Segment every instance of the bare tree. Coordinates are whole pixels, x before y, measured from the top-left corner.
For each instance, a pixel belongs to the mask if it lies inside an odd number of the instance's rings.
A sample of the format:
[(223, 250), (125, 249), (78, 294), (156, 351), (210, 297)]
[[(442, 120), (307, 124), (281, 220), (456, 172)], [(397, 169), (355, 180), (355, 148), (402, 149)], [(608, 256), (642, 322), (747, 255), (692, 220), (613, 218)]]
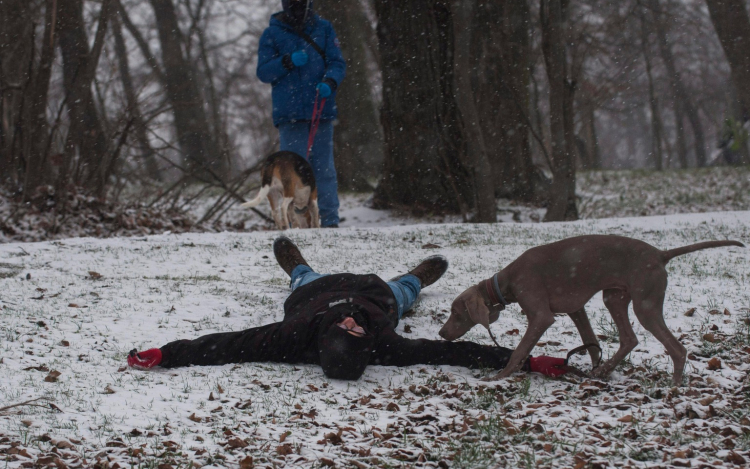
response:
[(455, 94), (460, 116), (460, 124), (465, 135), (464, 144), (465, 160), (471, 168), (475, 192), (476, 204), (476, 214), (475, 221), (482, 223), (491, 223), (497, 221), (497, 211), (494, 193), (494, 185), (492, 179), (492, 170), (488, 157), (483, 133), (480, 123), (480, 117), (476, 104), (471, 82), (472, 56), (472, 45), (471, 26), (476, 6), (476, 0), (454, 0), (452, 4), (453, 10), (453, 24), (455, 56), (454, 65), (455, 83), (456, 89)]
[(382, 62), (383, 98), (381, 118), (385, 139), (385, 159), (383, 175), (374, 195), (375, 208), (406, 207), (416, 211), (460, 211), (467, 214), (474, 197), (471, 175), (461, 160), (461, 147), (464, 143), (454, 96), (453, 50), (452, 46), (454, 37), (450, 4), (445, 1), (425, 0), (405, 2), (393, 0), (377, 0), (375, 4), (378, 20), (378, 35)]
[(683, 110), (693, 130), (695, 154), (698, 166), (702, 167), (706, 165), (707, 161), (705, 139), (700, 117), (698, 111), (686, 89), (683, 79), (678, 71), (667, 34), (667, 25), (663, 10), (658, 0), (651, 0), (651, 6), (655, 13), (656, 33), (661, 55), (665, 65), (676, 105), (681, 108), (676, 113), (678, 118), (677, 127), (683, 125), (679, 115)]
[(325, 0), (318, 2), (316, 7), (324, 18), (332, 22), (337, 34), (347, 66), (347, 78), (338, 91), (336, 100), (339, 112), (339, 116), (334, 135), (335, 160), (338, 177), (339, 189), (346, 191), (370, 191), (373, 187), (367, 182), (367, 178), (376, 175), (383, 158), (383, 144), (382, 133), (368, 75), (371, 66), (368, 62), (368, 38), (373, 32), (360, 1)]
[(221, 177), (225, 176), (229, 168), (227, 158), (223, 155), (211, 131), (201, 95), (197, 86), (195, 69), (185, 55), (183, 48), (185, 40), (178, 21), (174, 3), (170, 0), (150, 0), (155, 16), (161, 47), (163, 78), (167, 96), (172, 107), (175, 130), (180, 147), (186, 158), (188, 168), (202, 174)]
[(565, 47), (567, 35), (563, 0), (540, 0), (540, 13), (542, 33), (542, 45), (549, 84), (549, 99), (553, 181), (550, 190), (550, 199), (544, 221), (574, 220), (578, 218), (575, 196), (575, 149), (573, 108), (575, 85), (570, 79)]
[(750, 20), (745, 0), (706, 0), (711, 19), (731, 68), (731, 78), (737, 94), (744, 108), (744, 112), (750, 117)]
[(640, 20), (641, 26), (641, 44), (645, 65), (646, 74), (648, 81), (648, 99), (649, 103), (652, 135), (652, 157), (654, 161), (654, 167), (659, 171), (663, 170), (664, 166), (662, 152), (662, 124), (660, 114), (658, 99), (656, 93), (652, 68), (652, 60), (650, 47), (648, 20), (647, 16), (648, 12), (645, 8), (642, 8)]

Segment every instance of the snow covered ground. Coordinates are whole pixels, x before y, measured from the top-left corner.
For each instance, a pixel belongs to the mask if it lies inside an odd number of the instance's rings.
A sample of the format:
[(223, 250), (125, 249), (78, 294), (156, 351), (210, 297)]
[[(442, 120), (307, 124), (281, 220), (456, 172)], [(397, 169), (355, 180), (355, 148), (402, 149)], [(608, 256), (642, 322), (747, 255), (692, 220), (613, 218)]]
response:
[[(556, 380), (522, 373), (502, 382), (481, 381), (490, 373), (454, 367), (370, 367), (359, 382), (328, 381), (317, 366), (262, 363), (147, 371), (124, 369), (127, 350), (160, 346), (172, 340), (256, 326), (280, 320), (289, 280), (273, 259), (271, 244), (278, 232), (190, 234), (101, 239), (81, 238), (41, 243), (0, 245), (0, 460), (5, 467), (181, 467), (196, 466), (254, 467), (585, 467), (746, 466), (750, 456), (750, 249), (720, 248), (679, 257), (668, 264), (670, 283), (665, 307), (667, 323), (690, 351), (685, 387), (671, 388), (671, 363), (662, 346), (636, 323), (639, 345), (608, 382), (571, 377)], [(401, 322), (397, 331), (407, 337), (436, 339), (455, 295), (496, 271), (532, 246), (586, 233), (612, 233), (635, 237), (665, 249), (709, 239), (734, 239), (750, 243), (750, 212), (725, 212), (550, 224), (422, 225), (289, 232), (313, 267), (324, 272), (377, 273), (386, 278), (406, 271), (428, 255), (441, 252), (452, 264), (444, 278), (425, 290), (416, 311)], [(560, 356), (581, 343), (571, 320), (560, 317), (533, 353)], [(608, 357), (617, 349), (616, 333), (599, 296), (586, 307)], [(503, 346), (514, 347), (527, 324), (515, 304), (491, 327)], [(475, 328), (464, 339), (491, 344), (487, 333)], [(588, 358), (575, 357), (575, 364), (588, 370)], [(34, 399), (26, 405), (2, 408)]]

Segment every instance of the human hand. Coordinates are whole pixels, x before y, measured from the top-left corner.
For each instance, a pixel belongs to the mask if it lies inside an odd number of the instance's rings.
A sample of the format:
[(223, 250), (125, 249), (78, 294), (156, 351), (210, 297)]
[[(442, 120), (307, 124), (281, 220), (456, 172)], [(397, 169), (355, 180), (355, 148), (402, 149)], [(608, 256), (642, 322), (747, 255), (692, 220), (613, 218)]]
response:
[(563, 375), (567, 372), (563, 367), (566, 363), (566, 359), (546, 356), (540, 356), (536, 357), (530, 357), (529, 362), (529, 369), (533, 372), (537, 372), (550, 377), (558, 377)]
[(148, 369), (160, 364), (162, 360), (162, 354), (161, 350), (157, 348), (153, 348), (145, 351), (139, 352), (135, 349), (130, 351), (127, 360), (129, 366), (132, 367), (144, 369)]
[(308, 61), (308, 54), (303, 50), (299, 50), (291, 53), (291, 60), (295, 67), (299, 67), (304, 66)]
[(328, 83), (322, 82), (318, 84), (316, 88), (321, 98), (327, 98), (332, 94), (332, 90), (330, 85)]

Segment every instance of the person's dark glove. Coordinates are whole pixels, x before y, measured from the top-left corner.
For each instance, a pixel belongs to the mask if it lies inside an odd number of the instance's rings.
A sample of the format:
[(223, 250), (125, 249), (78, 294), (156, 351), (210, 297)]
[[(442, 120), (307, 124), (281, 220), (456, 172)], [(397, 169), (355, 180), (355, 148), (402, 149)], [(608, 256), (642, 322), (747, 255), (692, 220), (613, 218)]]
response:
[(323, 81), (318, 84), (316, 88), (321, 98), (327, 98), (336, 90), (337, 86), (336, 82), (330, 78), (324, 78)]
[(144, 351), (138, 353), (136, 349), (130, 350), (127, 360), (129, 366), (137, 368), (148, 369), (156, 366), (160, 364), (162, 360), (162, 352), (158, 347)]
[(529, 362), (529, 370), (532, 372), (537, 372), (550, 377), (558, 377), (564, 375), (567, 371), (563, 368), (566, 363), (566, 359), (546, 356), (540, 356), (536, 357), (530, 357)]

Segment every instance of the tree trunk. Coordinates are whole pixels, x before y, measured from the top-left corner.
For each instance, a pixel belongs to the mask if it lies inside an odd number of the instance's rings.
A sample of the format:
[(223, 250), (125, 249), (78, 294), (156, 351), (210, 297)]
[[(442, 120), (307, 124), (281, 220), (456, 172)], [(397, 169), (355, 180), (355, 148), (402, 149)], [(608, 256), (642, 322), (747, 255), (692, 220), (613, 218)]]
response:
[(664, 168), (661, 142), (662, 128), (657, 95), (656, 95), (652, 70), (651, 55), (649, 39), (649, 29), (647, 25), (646, 11), (644, 7), (640, 18), (641, 26), (641, 45), (646, 67), (646, 71), (648, 82), (649, 100), (649, 104), (651, 115), (651, 129), (652, 133), (651, 137), (651, 155), (656, 169), (660, 172)]
[(453, 18), (455, 53), (454, 70), (456, 85), (456, 100), (459, 108), (460, 120), (465, 135), (464, 146), (465, 155), (464, 160), (471, 169), (476, 193), (476, 216), (475, 221), (481, 223), (493, 223), (497, 221), (497, 213), (491, 167), (489, 161), (471, 82), (471, 69), (473, 68), (471, 27), (476, 0), (453, 0)]
[(667, 36), (667, 28), (666, 21), (663, 17), (658, 0), (652, 0), (651, 4), (655, 13), (657, 37), (661, 53), (667, 72), (675, 101), (679, 101), (690, 124), (693, 131), (694, 139), (694, 146), (697, 164), (700, 167), (706, 166), (707, 161), (706, 148), (704, 135), (698, 111), (690, 98), (683, 81), (677, 70), (673, 54)]
[(541, 195), (534, 192), (536, 172), (532, 159), (529, 139), (531, 119), (529, 115), (530, 45), (530, 11), (527, 1), (502, 0), (482, 3), (476, 7), (472, 26), (473, 36), (472, 80), (474, 84), (475, 99), (494, 182), (495, 195), (529, 201), (537, 199)]
[(24, 98), (29, 84), (34, 45), (34, 28), (32, 6), (28, 0), (7, 0), (0, 3), (0, 182), (15, 185), (19, 180), (22, 163), (22, 146), (24, 141), (34, 137), (24, 134)]
[(44, 34), (42, 38), (39, 64), (35, 71), (28, 106), (28, 110), (31, 139), (27, 143), (25, 151), (27, 160), (23, 192), (24, 200), (28, 201), (33, 197), (35, 189), (46, 181), (48, 170), (46, 163), (47, 151), (49, 143), (48, 126), (46, 112), (50, 80), (55, 52), (56, 36), (55, 32), (58, 4), (58, 0), (45, 0)]
[(578, 135), (579, 141), (579, 153), (581, 153), (582, 165), (582, 169), (593, 170), (601, 168), (601, 158), (596, 127), (596, 116), (595, 118), (596, 103), (591, 99), (586, 98), (579, 101), (579, 112), (581, 128)]
[(731, 79), (743, 108), (743, 112), (750, 120), (750, 19), (744, 0), (707, 0), (708, 9), (715, 29), (724, 50), (731, 69)]
[[(103, 1), (94, 49), (90, 51), (84, 22), (82, 0), (58, 0), (58, 24), (59, 44), (63, 60), (63, 74), (70, 124), (69, 132), (73, 134), (73, 141), (78, 149), (78, 167), (71, 180), (98, 195), (102, 194), (106, 181), (105, 169), (108, 165), (107, 156), (107, 139), (95, 104), (91, 87), (103, 42), (103, 35), (106, 28), (109, 1)], [(64, 172), (59, 175), (58, 188), (64, 192), (71, 176)], [(67, 168), (72, 169), (71, 162), (68, 162)], [(68, 150), (67, 155), (74, 154)]]
[(368, 35), (372, 34), (370, 25), (360, 1), (324, 0), (315, 5), (320, 14), (334, 25), (347, 65), (347, 77), (338, 91), (336, 98), (339, 116), (334, 135), (334, 150), (339, 189), (345, 191), (371, 191), (372, 187), (367, 181), (368, 177), (378, 174), (383, 160), (383, 142), (382, 133), (368, 77), (370, 65), (367, 61)]
[(183, 36), (178, 23), (175, 8), (172, 0), (150, 0), (156, 19), (161, 47), (165, 89), (172, 108), (175, 128), (179, 145), (187, 160), (187, 165), (190, 170), (209, 178), (214, 177), (224, 178), (228, 171), (225, 159), (221, 157), (221, 153), (212, 135), (205, 110), (203, 106), (203, 100), (198, 90), (193, 67), (183, 53)]
[(154, 151), (151, 146), (147, 134), (146, 125), (140, 110), (135, 89), (130, 71), (127, 49), (122, 33), (119, 15), (114, 14), (112, 23), (115, 46), (114, 47), (119, 69), (121, 81), (127, 105), (127, 111), (130, 117), (133, 121), (134, 134), (141, 154), (141, 160), (145, 167), (147, 176), (156, 180), (161, 180), (159, 168), (156, 159)]
[(544, 221), (553, 221), (574, 220), (578, 218), (575, 196), (575, 142), (573, 114), (574, 85), (570, 81), (565, 46), (567, 40), (566, 24), (561, 0), (540, 0), (540, 11), (542, 30), (542, 45), (549, 85), (550, 129), (552, 146), (553, 180), (550, 190), (550, 199)]
[(441, 0), (417, 0), (406, 2), (391, 0), (375, 0), (378, 23), (378, 34), (383, 70), (383, 101), (381, 117), (385, 141), (385, 157), (383, 177), (375, 192), (373, 205), (377, 208), (408, 207), (414, 211), (460, 211), (466, 214), (474, 196), (471, 175), (461, 162), (461, 149), (464, 144), (454, 97), (453, 56), (453, 30), (450, 5)]

